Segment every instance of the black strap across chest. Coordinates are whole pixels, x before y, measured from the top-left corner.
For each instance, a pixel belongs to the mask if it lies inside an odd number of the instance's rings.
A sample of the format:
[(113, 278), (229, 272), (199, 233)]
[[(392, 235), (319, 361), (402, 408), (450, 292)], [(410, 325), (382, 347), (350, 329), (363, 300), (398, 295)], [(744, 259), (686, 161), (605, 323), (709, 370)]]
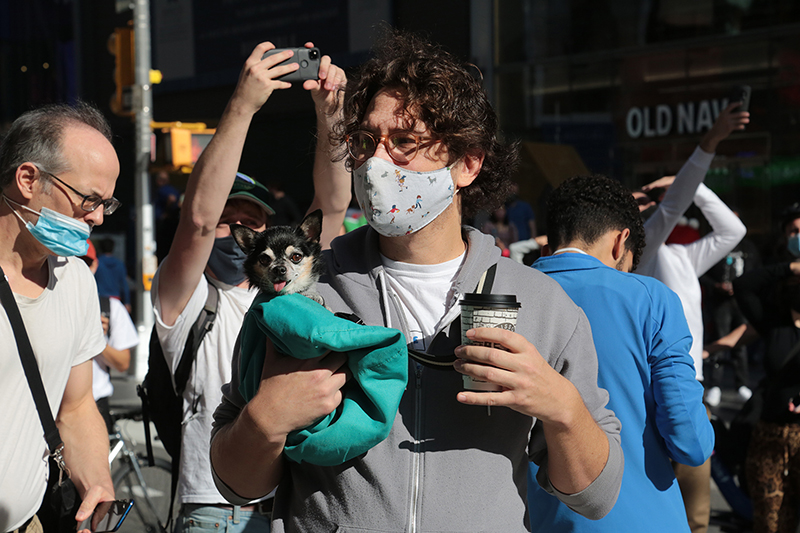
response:
[[(409, 347), (408, 352), (410, 357), (421, 364), (427, 367), (440, 370), (452, 370), (453, 364), (457, 359), (453, 352), (451, 338), (455, 337), (460, 339), (461, 331), (461, 320), (459, 315), (450, 325), (446, 334), (445, 330), (440, 331), (434, 338), (426, 352), (419, 351)], [(490, 294), (492, 289), (496, 273), (497, 264), (493, 264), (482, 275), (474, 292), (482, 294)]]

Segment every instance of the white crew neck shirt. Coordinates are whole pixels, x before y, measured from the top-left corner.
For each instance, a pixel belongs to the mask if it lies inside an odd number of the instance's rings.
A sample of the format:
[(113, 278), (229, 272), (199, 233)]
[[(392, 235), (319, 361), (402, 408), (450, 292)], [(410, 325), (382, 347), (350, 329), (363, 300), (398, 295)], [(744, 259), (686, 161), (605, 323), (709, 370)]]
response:
[(425, 265), (406, 263), (392, 260), (382, 255), (381, 256), (389, 287), (397, 297), (409, 330), (408, 342), (417, 350), (426, 351), (448, 309), (448, 304), (452, 299), (453, 285), (466, 255), (466, 251), (455, 259), (434, 265)]

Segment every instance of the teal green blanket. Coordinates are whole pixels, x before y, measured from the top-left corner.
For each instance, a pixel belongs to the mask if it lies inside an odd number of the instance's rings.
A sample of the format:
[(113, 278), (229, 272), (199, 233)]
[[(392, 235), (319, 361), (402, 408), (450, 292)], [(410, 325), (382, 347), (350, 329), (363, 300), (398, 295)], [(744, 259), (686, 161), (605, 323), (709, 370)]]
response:
[(308, 427), (289, 434), (284, 452), (290, 460), (325, 466), (338, 465), (363, 453), (386, 438), (391, 428), (407, 383), (407, 348), (402, 333), (395, 329), (362, 325), (340, 318), (306, 296), (291, 294), (274, 297), (258, 294), (246, 315), (241, 329), (240, 392), (247, 402), (255, 395), (259, 387), (266, 348), (265, 338), (269, 337), (279, 352), (303, 359), (318, 357), (330, 351), (346, 353), (349, 367), (354, 377), (343, 388), (343, 401), (334, 412)]

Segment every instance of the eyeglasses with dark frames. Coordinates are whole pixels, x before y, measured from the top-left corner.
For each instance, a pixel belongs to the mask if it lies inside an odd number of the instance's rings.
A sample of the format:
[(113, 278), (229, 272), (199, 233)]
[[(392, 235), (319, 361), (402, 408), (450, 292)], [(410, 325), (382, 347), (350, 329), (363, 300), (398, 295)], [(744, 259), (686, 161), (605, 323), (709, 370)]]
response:
[(86, 212), (92, 212), (102, 205), (104, 215), (110, 215), (115, 212), (117, 208), (121, 205), (121, 202), (115, 198), (104, 199), (95, 194), (85, 195), (78, 191), (74, 188), (52, 173), (40, 169), (41, 172), (53, 178), (83, 199), (79, 207)]
[(397, 132), (387, 135), (377, 137), (366, 130), (358, 130), (347, 136), (346, 141), (348, 152), (355, 161), (363, 162), (372, 157), (377, 149), (378, 144), (383, 143), (390, 157), (398, 164), (404, 164), (413, 160), (419, 151), (421, 143), (426, 141), (441, 142), (430, 137), (423, 137), (410, 132)]

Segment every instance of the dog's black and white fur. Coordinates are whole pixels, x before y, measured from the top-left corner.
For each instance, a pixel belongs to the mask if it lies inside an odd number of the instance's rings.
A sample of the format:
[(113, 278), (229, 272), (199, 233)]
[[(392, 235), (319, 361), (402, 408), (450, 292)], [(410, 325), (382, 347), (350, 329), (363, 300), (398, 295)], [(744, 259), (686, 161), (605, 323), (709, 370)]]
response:
[(298, 228), (287, 226), (274, 226), (259, 232), (238, 224), (230, 224), (231, 233), (237, 243), (247, 255), (244, 264), (244, 269), (251, 287), (258, 287), (261, 292), (271, 295), (298, 293), (324, 305), (322, 297), (317, 293), (316, 284), (325, 267), (319, 242), (322, 222), (322, 210), (316, 210), (305, 217)]

